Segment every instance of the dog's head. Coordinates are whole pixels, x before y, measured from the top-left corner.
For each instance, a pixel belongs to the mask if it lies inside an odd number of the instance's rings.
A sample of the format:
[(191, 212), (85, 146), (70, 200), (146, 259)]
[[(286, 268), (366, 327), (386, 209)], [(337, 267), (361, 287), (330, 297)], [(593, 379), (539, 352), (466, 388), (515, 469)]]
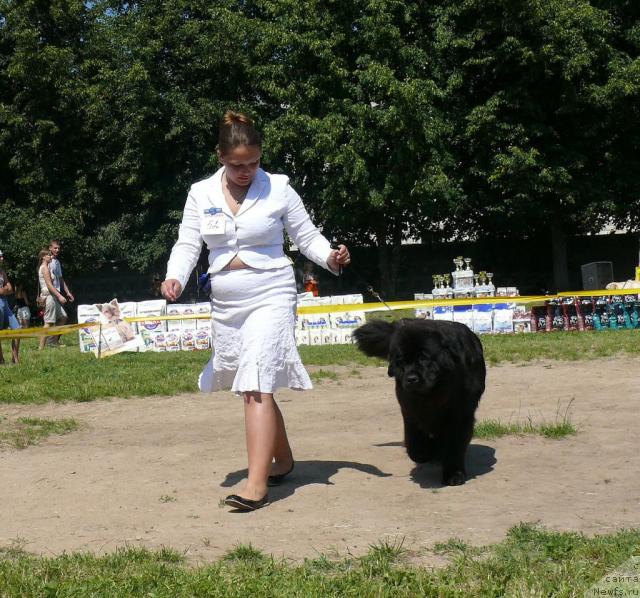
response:
[(435, 386), (443, 373), (454, 369), (455, 361), (445, 334), (430, 321), (405, 319), (394, 322), (372, 321), (355, 330), (354, 335), (358, 348), (367, 355), (380, 357), (389, 360), (388, 375), (395, 378), (402, 388), (408, 391), (427, 392)]

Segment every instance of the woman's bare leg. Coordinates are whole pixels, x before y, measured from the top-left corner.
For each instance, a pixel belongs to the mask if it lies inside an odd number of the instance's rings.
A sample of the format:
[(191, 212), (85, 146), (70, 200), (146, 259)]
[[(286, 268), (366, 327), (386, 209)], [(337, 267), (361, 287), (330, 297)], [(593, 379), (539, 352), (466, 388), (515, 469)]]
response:
[(286, 473), (290, 470), (293, 463), (293, 457), (291, 448), (288, 439), (284, 419), (275, 399), (273, 399), (274, 407), (276, 412), (277, 426), (276, 442), (274, 448), (274, 462), (271, 469), (271, 475), (280, 475)]
[[(47, 341), (47, 336), (44, 335), (40, 337), (39, 344), (39, 350), (45, 349), (44, 348)], [(46, 328), (50, 327), (52, 325), (49, 323), (45, 323), (43, 327)]]
[(253, 392), (243, 392), (244, 405), (246, 441), (248, 460), (248, 478), (244, 489), (240, 492), (240, 496), (252, 500), (261, 500), (267, 493), (267, 479), (271, 472), (271, 468), (278, 432), (278, 419), (272, 394)]
[(16, 364), (20, 363), (19, 362), (19, 355), (20, 339), (16, 339), (12, 340), (12, 362)]

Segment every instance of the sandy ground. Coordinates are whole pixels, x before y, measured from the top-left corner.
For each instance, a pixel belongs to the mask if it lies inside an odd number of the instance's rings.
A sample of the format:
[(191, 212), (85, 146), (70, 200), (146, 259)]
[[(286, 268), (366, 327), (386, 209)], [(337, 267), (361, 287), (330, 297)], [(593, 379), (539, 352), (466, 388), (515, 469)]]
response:
[(413, 465), (401, 445), (402, 425), (391, 382), (383, 368), (334, 368), (340, 380), (320, 383), (310, 392), (283, 391), (279, 396), (296, 456), (296, 469), (289, 482), (271, 491), (272, 505), (252, 513), (233, 513), (219, 501), (241, 483), (246, 470), (241, 401), (227, 393), (31, 406), (1, 406), (0, 416), (73, 417), (84, 425), (83, 431), (47, 439), (43, 444), (23, 450), (3, 449), (0, 454), (0, 546), (18, 544), (29, 551), (49, 556), (71, 551), (109, 552), (120, 546), (172, 547), (183, 552), (194, 562), (213, 560), (239, 543), (249, 543), (275, 556), (295, 559), (327, 555), (363, 554), (377, 541), (401, 542), (422, 562), (437, 562), (429, 548), (454, 536), (476, 546), (501, 540), (513, 524), (536, 521), (551, 529), (603, 533), (640, 524), (640, 456), (637, 427), (640, 420), (639, 359), (621, 358), (600, 361), (490, 367), (487, 388), (477, 417), (514, 421), (553, 422), (567, 411), (579, 434), (558, 441), (534, 436), (513, 436), (491, 441), (473, 440), (467, 459), (470, 480), (462, 487), (441, 487), (439, 467)]

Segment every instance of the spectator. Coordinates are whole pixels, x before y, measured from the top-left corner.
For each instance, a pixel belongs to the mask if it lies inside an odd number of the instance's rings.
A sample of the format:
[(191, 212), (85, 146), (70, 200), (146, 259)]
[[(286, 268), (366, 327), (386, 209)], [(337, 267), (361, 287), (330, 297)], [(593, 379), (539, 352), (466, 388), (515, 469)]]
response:
[[(49, 269), (53, 285), (57, 290), (60, 295), (64, 295), (65, 299), (59, 303), (73, 303), (74, 297), (69, 289), (63, 276), (63, 270), (59, 258), (61, 250), (61, 245), (58, 240), (52, 239), (49, 244), (49, 248), (52, 258), (49, 264)], [(60, 341), (61, 336), (60, 335), (50, 338), (49, 345), (64, 346)], [(57, 322), (59, 326), (67, 322), (67, 314), (65, 310), (61, 308), (64, 315), (64, 321)]]
[[(5, 269), (4, 254), (0, 250), (0, 330), (9, 329), (17, 329), (21, 327), (8, 305), (8, 296), (13, 294), (13, 287), (9, 280)], [(12, 363), (17, 364), (19, 361), (19, 343), (16, 339), (12, 339), (11, 343), (12, 347)], [(0, 345), (0, 365), (5, 363), (1, 343)]]
[[(16, 283), (15, 288), (15, 302), (14, 309), (17, 320), (21, 328), (28, 328), (30, 324), (31, 318), (30, 302), (25, 287), (21, 284)], [(15, 340), (17, 348), (15, 353), (19, 353), (20, 340), (19, 338)]]
[(304, 290), (312, 293), (315, 298), (319, 295), (319, 287), (318, 282), (313, 270), (313, 266), (312, 262), (305, 263), (303, 278)]
[[(53, 258), (50, 250), (46, 249), (41, 251), (39, 255), (38, 276), (40, 293), (40, 297), (44, 299), (44, 314), (43, 319), (45, 328), (55, 325), (61, 325), (66, 323), (67, 317), (66, 312), (62, 306), (68, 301), (54, 285), (50, 269), (50, 264)], [(39, 345), (40, 351), (44, 348), (46, 341), (46, 336), (42, 336)], [(56, 343), (52, 343), (48, 346), (60, 346)]]

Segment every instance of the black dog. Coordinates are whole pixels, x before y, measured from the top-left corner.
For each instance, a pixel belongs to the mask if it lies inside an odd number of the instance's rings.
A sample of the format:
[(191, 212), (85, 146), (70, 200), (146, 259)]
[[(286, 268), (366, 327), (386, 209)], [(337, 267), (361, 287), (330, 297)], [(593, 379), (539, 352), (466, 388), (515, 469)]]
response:
[(466, 451), (472, 437), (475, 419), (474, 414), (485, 388), (486, 370), (482, 346), (477, 336), (463, 323), (417, 319), (404, 319), (393, 323), (379, 320), (372, 321), (355, 330), (354, 335), (359, 349), (369, 356), (381, 357), (389, 361), (388, 374), (396, 379), (396, 394), (404, 420), (405, 444), (409, 457), (418, 464), (436, 460), (442, 462), (442, 484), (447, 485), (460, 485), (465, 483), (466, 477), (464, 463)]

